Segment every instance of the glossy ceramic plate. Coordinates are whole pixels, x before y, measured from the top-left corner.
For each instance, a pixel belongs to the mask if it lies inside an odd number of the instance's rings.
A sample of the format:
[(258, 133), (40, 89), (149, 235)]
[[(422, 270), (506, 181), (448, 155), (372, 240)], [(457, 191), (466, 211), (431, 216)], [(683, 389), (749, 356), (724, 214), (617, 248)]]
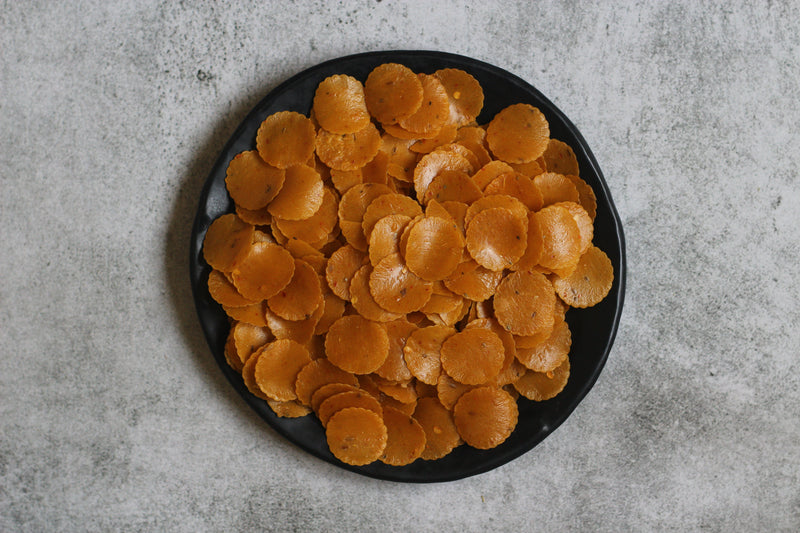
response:
[[(622, 227), (603, 176), (585, 140), (568, 118), (535, 88), (520, 78), (495, 66), (463, 56), (430, 51), (392, 51), (364, 53), (332, 60), (307, 69), (283, 83), (267, 95), (248, 115), (225, 146), (211, 172), (203, 189), (191, 236), (190, 275), (197, 312), (211, 350), (223, 373), (246, 402), (273, 428), (290, 441), (315, 456), (348, 470), (376, 478), (405, 482), (435, 482), (455, 480), (482, 473), (502, 465), (529, 451), (562, 424), (595, 383), (611, 350), (622, 309), (625, 279), (625, 253)], [(598, 203), (595, 225), (594, 244), (606, 252), (614, 266), (615, 279), (609, 295), (597, 306), (585, 310), (571, 309), (566, 316), (574, 338), (570, 354), (571, 373), (567, 386), (556, 398), (539, 403), (520, 398), (518, 427), (504, 443), (491, 450), (478, 450), (462, 444), (445, 458), (435, 461), (418, 460), (408, 466), (394, 467), (377, 462), (360, 468), (340, 463), (328, 450), (323, 427), (313, 415), (295, 419), (277, 418), (264, 401), (247, 392), (240, 376), (227, 365), (223, 351), (229, 327), (225, 312), (208, 294), (207, 279), (210, 269), (202, 257), (202, 244), (207, 229), (213, 220), (222, 214), (233, 211), (233, 205), (226, 191), (224, 181), (229, 161), (239, 152), (254, 149), (257, 129), (266, 116), (278, 111), (289, 110), (308, 115), (316, 87), (325, 78), (334, 74), (348, 74), (364, 81), (373, 67), (386, 62), (402, 63), (417, 72), (431, 73), (438, 69), (450, 67), (463, 69), (473, 75), (481, 84), (485, 93), (485, 104), (478, 123), (486, 123), (499, 111), (509, 105), (521, 102), (529, 103), (539, 108), (549, 121), (551, 137), (564, 141), (573, 148), (580, 166), (580, 175), (595, 191)]]

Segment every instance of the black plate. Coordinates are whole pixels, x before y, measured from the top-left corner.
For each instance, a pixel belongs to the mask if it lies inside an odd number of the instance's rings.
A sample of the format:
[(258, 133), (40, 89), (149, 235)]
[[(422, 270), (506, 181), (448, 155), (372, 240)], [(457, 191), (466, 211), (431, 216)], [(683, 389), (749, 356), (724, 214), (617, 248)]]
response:
[[(625, 280), (625, 249), (621, 223), (598, 165), (584, 139), (567, 117), (536, 89), (518, 77), (494, 66), (470, 58), (446, 53), (425, 51), (391, 51), (365, 53), (331, 60), (299, 73), (273, 90), (251, 111), (226, 145), (213, 168), (203, 189), (191, 236), (190, 274), (197, 311), (210, 348), (222, 371), (233, 386), (259, 415), (280, 434), (303, 449), (324, 460), (353, 472), (376, 478), (406, 482), (437, 482), (454, 480), (485, 472), (502, 465), (530, 450), (563, 423), (592, 387), (603, 367), (613, 343), (622, 309)], [(287, 109), (308, 115), (316, 86), (325, 78), (334, 74), (349, 74), (363, 81), (374, 67), (385, 62), (399, 62), (418, 72), (431, 73), (438, 69), (450, 67), (463, 69), (473, 75), (481, 84), (485, 93), (485, 105), (478, 122), (486, 123), (499, 111), (509, 105), (521, 102), (529, 103), (539, 108), (549, 121), (551, 136), (567, 143), (573, 148), (579, 162), (581, 177), (594, 188), (598, 202), (594, 243), (608, 254), (615, 268), (615, 280), (607, 298), (595, 307), (584, 310), (571, 309), (566, 317), (574, 337), (571, 352), (571, 376), (563, 392), (549, 401), (537, 403), (521, 398), (519, 402), (519, 423), (512, 435), (501, 446), (484, 452), (464, 445), (438, 461), (418, 461), (403, 467), (392, 467), (378, 462), (362, 467), (355, 467), (341, 463), (328, 450), (322, 426), (314, 416), (286, 420), (276, 417), (264, 401), (247, 392), (240, 376), (226, 364), (223, 351), (229, 327), (225, 314), (208, 293), (207, 278), (210, 269), (202, 256), (202, 244), (208, 225), (221, 214), (233, 211), (233, 205), (226, 191), (224, 180), (228, 163), (238, 152), (255, 149), (256, 130), (267, 115)]]

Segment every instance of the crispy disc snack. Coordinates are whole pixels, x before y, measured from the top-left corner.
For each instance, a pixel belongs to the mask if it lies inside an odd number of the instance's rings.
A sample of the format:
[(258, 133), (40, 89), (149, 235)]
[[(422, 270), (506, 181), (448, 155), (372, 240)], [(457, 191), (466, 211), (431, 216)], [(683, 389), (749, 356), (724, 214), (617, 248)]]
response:
[(426, 444), (425, 432), (421, 425), (411, 416), (391, 407), (383, 407), (383, 420), (387, 430), (387, 442), (383, 453), (379, 459), (386, 464), (397, 466), (409, 464), (421, 456)]
[(371, 115), (380, 122), (386, 124), (395, 124), (401, 119), (412, 115), (421, 107), (424, 93), (422, 82), (413, 71), (403, 65), (392, 63), (388, 63), (377, 67), (369, 74), (364, 87), (367, 107)]
[(253, 395), (264, 400), (278, 417), (294, 418), (314, 413), (324, 428), (331, 452), (344, 463), (362, 465), (378, 460), (391, 466), (442, 458), (462, 442), (479, 449), (495, 448), (511, 435), (518, 420), (517, 398), (546, 401), (567, 386), (572, 333), (565, 319), (568, 308), (595, 305), (607, 296), (615, 276), (609, 258), (593, 244), (597, 199), (591, 187), (580, 177), (576, 155), (568, 144), (551, 138), (547, 119), (537, 108), (525, 103), (510, 105), (478, 126), (485, 96), (478, 80), (461, 69), (442, 69), (430, 75), (392, 63), (377, 66), (364, 81), (343, 73), (327, 77), (316, 88), (309, 117), (290, 111), (275, 112), (263, 121), (251, 147), (232, 158), (226, 170), (225, 182), (234, 210), (213, 221), (206, 232), (202, 253), (209, 267), (208, 292), (231, 320), (223, 355)]
[(310, 405), (312, 396), (316, 390), (325, 385), (332, 383), (343, 383), (358, 387), (358, 380), (353, 374), (346, 372), (335, 366), (325, 358), (313, 360), (304, 366), (297, 375), (295, 386), (295, 390), (298, 400), (305, 405)]
[(483, 386), (467, 391), (458, 399), (453, 411), (454, 422), (461, 438), (469, 445), (479, 449), (488, 449), (496, 447), (508, 438), (516, 426), (518, 418), (518, 410), (516, 402), (510, 394), (499, 388)]
[(428, 302), (432, 293), (432, 283), (422, 279), (409, 270), (399, 253), (393, 253), (383, 258), (374, 268), (369, 278), (370, 293), (379, 306), (393, 313), (405, 314), (419, 310)]
[(275, 167), (284, 169), (290, 166), (305, 164), (311, 157), (314, 151), (314, 140), (316, 133), (314, 125), (311, 120), (299, 113), (287, 111), (281, 111), (267, 117), (258, 129), (256, 140), (258, 153), (265, 162)]
[(313, 103), (314, 116), (322, 128), (332, 133), (339, 134), (350, 134), (363, 129), (370, 121), (370, 116), (367, 110), (363, 86), (358, 80), (350, 76), (342, 75), (335, 75), (327, 78), (321, 82), (316, 91)]
[(339, 170), (355, 170), (363, 167), (375, 157), (379, 151), (381, 140), (380, 134), (372, 123), (368, 122), (364, 128), (353, 133), (345, 134), (336, 134), (323, 130), (319, 131), (316, 138), (316, 153), (320, 160), (332, 169)]
[(418, 329), (411, 333), (403, 349), (405, 362), (411, 373), (421, 382), (431, 385), (437, 384), (441, 370), (440, 354), (442, 343), (456, 332), (454, 328), (441, 325), (434, 325)]
[(585, 308), (595, 305), (604, 299), (610, 290), (614, 274), (611, 262), (604, 252), (598, 248), (591, 246), (581, 257), (575, 270), (572, 274), (565, 278), (556, 277), (552, 283), (559, 297), (571, 307)]
[(342, 317), (331, 325), (327, 334), (325, 344), (325, 350), (329, 361), (341, 369), (354, 374), (368, 374), (378, 369), (383, 363), (388, 355), (389, 341), (385, 328), (378, 323), (366, 319), (358, 315), (349, 315)]
[(267, 300), (270, 310), (282, 318), (295, 321), (308, 319), (317, 308), (324, 303), (319, 277), (315, 271), (307, 262), (295, 259), (294, 273), (290, 282), (276, 294)]
[(331, 452), (342, 462), (353, 465), (362, 465), (370, 463), (380, 458), (383, 453), (387, 440), (387, 431), (381, 416), (367, 409), (356, 407), (348, 407), (334, 414), (329, 421), (326, 430), (326, 438)]
[(437, 398), (430, 397), (419, 399), (413, 417), (423, 428), (426, 438), (426, 445), (420, 457), (426, 460), (434, 460), (445, 456), (462, 442), (457, 430), (450, 411), (443, 406)]
[(295, 385), (298, 374), (303, 367), (311, 361), (308, 350), (302, 345), (292, 340), (277, 340), (261, 348), (255, 368), (255, 380), (258, 386), (265, 395), (274, 400), (283, 401), (288, 401), (296, 399)]
[(432, 281), (444, 279), (454, 271), (460, 261), (464, 244), (464, 238), (453, 221), (436, 217), (424, 217), (410, 228), (406, 247), (405, 258), (409, 269), (422, 279)]
[(285, 171), (267, 164), (261, 158), (256, 151), (247, 151), (237, 154), (228, 166), (225, 183), (231, 197), (237, 205), (249, 210), (257, 210), (266, 206), (279, 193), (285, 178)]
[(514, 388), (523, 396), (534, 401), (544, 401), (554, 397), (563, 390), (567, 383), (570, 372), (570, 362), (568, 358), (553, 371), (546, 373), (541, 373), (529, 370), (519, 379), (513, 384)]
[(251, 245), (231, 274), (233, 282), (239, 292), (248, 299), (258, 301), (272, 297), (289, 284), (293, 276), (295, 267), (294, 260), (289, 252), (279, 245), (265, 242), (256, 242)]
[(267, 207), (269, 213), (275, 217), (287, 220), (301, 220), (309, 218), (316, 213), (321, 206), (323, 201), (324, 187), (319, 173), (312, 168), (305, 165), (295, 165), (286, 169), (286, 179), (281, 190)]
[(548, 122), (540, 110), (528, 104), (521, 103), (506, 107), (494, 117), (488, 126), (486, 140), (491, 151), (497, 158), (508, 163), (524, 163), (532, 161), (541, 156), (547, 147), (550, 132)]
[(529, 272), (519, 271), (510, 274), (501, 281), (494, 298), (494, 310), (497, 320), (505, 329), (513, 334), (528, 336), (550, 331), (553, 325), (553, 317), (555, 302), (555, 293), (551, 283), (545, 276), (537, 272)]
[(480, 265), (492, 271), (500, 271), (511, 266), (523, 256), (527, 243), (527, 217), (503, 208), (492, 208), (481, 211), (474, 216), (466, 228), (466, 245), (471, 257)]
[(480, 328), (464, 329), (464, 330), (450, 337), (442, 343), (441, 354), (441, 363), (444, 370), (455, 380), (460, 383), (474, 385), (486, 383), (499, 373), (505, 359), (505, 349), (501, 340), (495, 333), (490, 330)]
[(419, 108), (411, 115), (403, 117), (398, 120), (400, 126), (408, 131), (426, 135), (440, 131), (449, 117), (449, 102), (447, 92), (438, 78), (424, 74), (418, 74), (423, 90), (423, 99)]
[(204, 258), (211, 267), (222, 272), (230, 272), (239, 259), (248, 252), (254, 233), (254, 227), (244, 222), (233, 214), (225, 214), (213, 221), (208, 229), (204, 240), (203, 249)]
[(357, 389), (356, 390), (346, 391), (330, 396), (321, 403), (317, 411), (317, 416), (324, 427), (330, 419), (335, 413), (345, 408), (352, 407), (357, 407), (367, 409), (374, 412), (379, 415), (383, 415), (382, 409), (381, 405), (375, 397), (363, 390)]
[(472, 75), (462, 70), (453, 68), (439, 69), (433, 75), (439, 79), (446, 90), (449, 100), (450, 121), (459, 126), (471, 123), (476, 119), (483, 107), (484, 97), (483, 90), (478, 81)]

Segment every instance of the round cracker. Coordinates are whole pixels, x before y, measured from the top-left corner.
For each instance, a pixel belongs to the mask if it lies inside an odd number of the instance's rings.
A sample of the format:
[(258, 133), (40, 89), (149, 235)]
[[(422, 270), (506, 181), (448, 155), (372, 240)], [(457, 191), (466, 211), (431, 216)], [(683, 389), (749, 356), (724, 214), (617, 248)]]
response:
[(480, 449), (490, 449), (496, 447), (507, 439), (516, 427), (518, 419), (518, 410), (517, 403), (511, 395), (502, 389), (494, 387), (478, 387), (464, 393), (458, 400), (454, 407), (453, 414), (454, 423), (461, 437), (470, 446)]
[(269, 116), (263, 121), (258, 130), (256, 140), (258, 153), (265, 162), (277, 168), (285, 169), (291, 166), (305, 164), (313, 154), (316, 131), (312, 121), (300, 113), (288, 111), (280, 111)]
[(387, 431), (380, 415), (367, 409), (356, 407), (349, 407), (341, 410), (331, 417), (326, 428), (326, 437), (329, 448), (335, 457), (345, 463), (358, 466), (368, 464), (378, 459), (383, 453), (387, 440)]
[(487, 129), (486, 141), (493, 154), (499, 159), (509, 163), (525, 163), (536, 159), (541, 156), (547, 146), (550, 132), (548, 123), (543, 113), (537, 108), (529, 104), (519, 103), (507, 107), (498, 113), (492, 120)]
[(441, 353), (441, 361), (442, 367), (452, 378), (460, 383), (471, 385), (476, 385), (485, 383), (497, 376), (501, 369), (505, 358), (505, 349), (500, 338), (491, 330), (479, 328), (465, 329), (450, 337), (442, 344)]
[(367, 319), (359, 315), (348, 315), (342, 317), (331, 325), (326, 336), (325, 349), (329, 361), (341, 369), (354, 374), (368, 374), (374, 372), (383, 364), (387, 357), (389, 349), (389, 339), (385, 328), (380, 324)]
[(364, 89), (360, 81), (351, 76), (340, 74), (331, 76), (321, 82), (316, 89), (313, 104), (314, 117), (323, 129), (336, 134), (346, 134), (353, 133), (362, 129), (369, 123), (370, 117), (366, 104)]
[(549, 332), (552, 328), (555, 302), (555, 293), (552, 285), (546, 277), (539, 272), (519, 271), (507, 275), (500, 283), (493, 299), (495, 316), (501, 325), (508, 331), (515, 335), (530, 336), (545, 331)]

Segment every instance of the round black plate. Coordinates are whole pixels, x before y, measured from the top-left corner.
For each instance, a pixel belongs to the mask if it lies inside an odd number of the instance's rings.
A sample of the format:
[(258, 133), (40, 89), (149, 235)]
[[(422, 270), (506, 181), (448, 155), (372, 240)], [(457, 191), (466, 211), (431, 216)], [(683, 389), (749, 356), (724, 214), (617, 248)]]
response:
[[(197, 312), (211, 350), (225, 376), (251, 407), (280, 434), (303, 449), (324, 460), (351, 471), (371, 477), (402, 482), (437, 482), (454, 480), (485, 472), (511, 461), (534, 447), (561, 424), (590, 390), (605, 363), (615, 337), (622, 309), (625, 280), (625, 249), (621, 223), (598, 165), (584, 139), (567, 117), (536, 89), (521, 79), (499, 68), (470, 58), (446, 53), (425, 51), (392, 51), (365, 53), (331, 60), (299, 73), (273, 90), (251, 111), (226, 145), (213, 168), (203, 189), (191, 236), (190, 275)], [(579, 162), (581, 177), (594, 188), (598, 202), (594, 243), (608, 254), (615, 269), (615, 281), (607, 298), (595, 307), (584, 310), (571, 309), (566, 317), (574, 337), (571, 352), (571, 375), (565, 390), (554, 399), (538, 403), (521, 398), (519, 402), (519, 423), (512, 435), (500, 446), (484, 451), (462, 445), (444, 458), (436, 461), (419, 460), (405, 467), (393, 467), (378, 462), (362, 467), (354, 467), (340, 462), (328, 451), (323, 428), (314, 416), (286, 419), (276, 417), (265, 402), (249, 393), (238, 374), (225, 363), (223, 350), (229, 327), (225, 314), (208, 294), (207, 277), (210, 269), (202, 257), (202, 244), (208, 225), (221, 214), (233, 211), (233, 205), (226, 191), (224, 180), (228, 163), (238, 152), (255, 149), (256, 130), (267, 115), (287, 109), (308, 115), (316, 87), (325, 78), (334, 74), (349, 74), (363, 81), (374, 67), (385, 62), (402, 63), (417, 72), (431, 73), (438, 69), (450, 67), (463, 69), (473, 75), (481, 84), (485, 93), (485, 105), (478, 121), (484, 124), (506, 106), (521, 102), (529, 103), (539, 108), (548, 119), (552, 137), (566, 142), (573, 148)]]

